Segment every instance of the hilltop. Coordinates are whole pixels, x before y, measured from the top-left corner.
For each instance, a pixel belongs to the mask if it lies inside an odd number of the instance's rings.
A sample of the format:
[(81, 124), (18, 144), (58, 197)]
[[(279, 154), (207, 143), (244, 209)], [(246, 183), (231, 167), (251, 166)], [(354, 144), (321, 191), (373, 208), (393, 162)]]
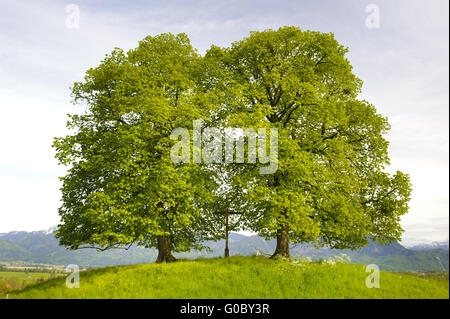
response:
[(66, 289), (64, 278), (51, 279), (42, 283), (29, 286), (22, 291), (10, 294), (10, 298), (256, 298), (285, 298), (289, 299), (316, 298), (449, 298), (448, 278), (421, 278), (408, 274), (380, 272), (380, 288), (366, 288), (367, 273), (364, 265), (355, 265), (340, 263), (274, 260), (259, 256), (247, 257), (239, 257), (186, 260), (168, 264), (144, 264), (109, 267), (80, 272), (80, 288)]
[[(50, 231), (36, 231), (34, 232), (13, 232), (0, 234), (0, 264), (18, 262), (26, 263), (60, 265), (77, 264), (83, 267), (99, 267), (153, 262), (156, 258), (157, 250), (133, 246), (128, 250), (114, 250), (99, 252), (92, 249), (85, 249), (70, 251), (59, 245), (58, 241)], [(311, 257), (314, 261), (336, 255), (345, 254), (349, 256), (351, 263), (362, 264), (377, 264), (382, 270), (395, 271), (437, 271), (448, 270), (449, 260), (449, 249), (427, 249), (421, 250), (404, 248), (401, 244), (394, 242), (390, 246), (371, 243), (359, 250), (340, 250), (324, 248), (317, 249), (310, 245), (296, 245), (291, 247), (291, 255), (295, 257), (304, 256)], [(236, 233), (230, 233), (230, 255), (238, 255), (251, 256), (258, 252), (270, 254), (274, 251), (276, 243), (274, 239), (267, 241), (258, 236), (246, 236)], [(184, 258), (193, 259), (201, 257), (216, 257), (223, 256), (224, 248), (224, 239), (216, 242), (209, 242), (205, 244), (211, 248), (212, 252), (194, 251), (187, 253), (176, 254), (176, 258)]]

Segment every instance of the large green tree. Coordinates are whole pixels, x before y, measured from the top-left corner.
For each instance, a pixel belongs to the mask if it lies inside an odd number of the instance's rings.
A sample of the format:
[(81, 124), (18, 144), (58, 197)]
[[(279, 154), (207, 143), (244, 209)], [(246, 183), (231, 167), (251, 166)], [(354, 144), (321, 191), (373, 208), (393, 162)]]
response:
[(401, 235), (400, 217), (407, 212), (411, 188), (408, 176), (398, 171), (393, 177), (384, 171), (389, 163), (388, 152), (388, 143), (384, 137), (389, 128), (386, 118), (378, 114), (372, 104), (358, 98), (363, 83), (352, 72), (352, 67), (346, 57), (347, 50), (335, 40), (333, 35), (301, 30), (295, 27), (284, 27), (274, 31), (252, 32), (249, 37), (235, 43), (229, 48), (212, 47), (204, 57), (215, 65), (209, 85), (212, 90), (222, 89), (221, 106), (228, 125), (244, 127), (278, 128), (278, 170), (273, 174), (261, 175), (257, 164), (247, 166), (246, 172), (237, 177), (243, 189), (248, 193), (252, 206), (247, 212), (253, 230), (268, 238), (277, 238), (277, 244), (274, 256), (289, 256), (289, 243), (311, 242), (319, 246), (327, 245), (333, 248), (357, 248), (367, 244), (370, 239), (385, 243), (400, 239)]
[(103, 60), (99, 66), (88, 70), (83, 82), (75, 83), (73, 90), (74, 101), (85, 107), (86, 113), (71, 115), (68, 124), (74, 134), (55, 139), (54, 145), (60, 163), (69, 166), (68, 174), (62, 178), (62, 205), (59, 211), (62, 221), (56, 234), (61, 244), (73, 249), (88, 247), (103, 249), (127, 247), (133, 244), (159, 248), (158, 262), (175, 260), (171, 251), (186, 251), (192, 248), (200, 248), (202, 206), (210, 197), (215, 183), (197, 164), (173, 164), (170, 155), (171, 146), (176, 142), (169, 137), (174, 128), (192, 128), (192, 120), (204, 117), (208, 113), (202, 92), (198, 91), (195, 79), (199, 74), (200, 58), (191, 45), (186, 35), (163, 34), (153, 37), (146, 37), (137, 48), (125, 53), (117, 48)]
[[(197, 55), (184, 34), (176, 35), (166, 34), (145, 38), (137, 48), (126, 53), (118, 48), (105, 58), (98, 67), (88, 70), (84, 82), (76, 83), (73, 89), (74, 101), (87, 107), (84, 114), (70, 116), (69, 124), (74, 134), (54, 140), (59, 162), (69, 166), (68, 174), (63, 179), (63, 204), (60, 210), (62, 222), (57, 232), (60, 243), (74, 249), (85, 247), (105, 249), (135, 244), (159, 248), (158, 261), (173, 261), (172, 252), (200, 248), (203, 239), (222, 238), (220, 220), (213, 212), (226, 208), (231, 198), (233, 208), (244, 212), (236, 228), (249, 228), (268, 238), (277, 238), (277, 246), (273, 256), (289, 256), (289, 243), (311, 242), (336, 248), (357, 248), (364, 245), (371, 239), (385, 243), (399, 239), (402, 232), (399, 222), (401, 215), (407, 212), (411, 188), (408, 176), (400, 172), (391, 176), (384, 171), (389, 163), (387, 151), (388, 143), (384, 137), (389, 128), (387, 120), (376, 112), (371, 104), (358, 98), (363, 83), (352, 73), (352, 68), (345, 56), (347, 50), (334, 39), (333, 35), (300, 30), (294, 27), (285, 27), (275, 31), (253, 32), (249, 37), (235, 43), (229, 48), (212, 47), (203, 58)], [(174, 128), (188, 128), (191, 136), (195, 119), (204, 119), (206, 127), (217, 127), (224, 131), (229, 127), (278, 129), (278, 163), (273, 174), (261, 174), (261, 163), (230, 164), (221, 170), (198, 163), (174, 163), (170, 155), (174, 142), (170, 136)]]

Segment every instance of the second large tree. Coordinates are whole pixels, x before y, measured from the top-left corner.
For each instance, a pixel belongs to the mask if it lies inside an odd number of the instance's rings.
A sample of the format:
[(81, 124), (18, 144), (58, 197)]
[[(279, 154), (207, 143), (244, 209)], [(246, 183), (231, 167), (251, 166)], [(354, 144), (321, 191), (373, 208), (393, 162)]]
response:
[(226, 91), (228, 112), (224, 112), (229, 124), (244, 127), (277, 127), (279, 139), (278, 170), (272, 175), (260, 175), (255, 165), (251, 166), (238, 178), (243, 188), (248, 192), (253, 208), (249, 212), (253, 230), (266, 237), (278, 239), (274, 256), (289, 256), (289, 243), (311, 242), (317, 245), (326, 245), (332, 248), (358, 248), (373, 240), (386, 243), (400, 238), (402, 230), (399, 223), (401, 215), (407, 212), (411, 188), (408, 176), (398, 171), (393, 177), (383, 171), (389, 163), (387, 150), (388, 144), (384, 137), (389, 128), (386, 118), (379, 115), (371, 104), (357, 98), (363, 84), (352, 72), (352, 67), (346, 57), (347, 50), (335, 40), (333, 35), (317, 32), (303, 31), (294, 27), (285, 27), (275, 31), (253, 32), (246, 38), (225, 49), (214, 47), (205, 56), (216, 64), (216, 83)]

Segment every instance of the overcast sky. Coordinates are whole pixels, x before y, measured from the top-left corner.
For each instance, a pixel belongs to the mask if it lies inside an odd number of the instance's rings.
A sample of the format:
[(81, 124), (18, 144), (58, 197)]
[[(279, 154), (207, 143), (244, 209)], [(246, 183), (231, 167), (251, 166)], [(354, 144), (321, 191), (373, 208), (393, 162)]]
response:
[[(58, 211), (60, 197), (58, 176), (64, 175), (64, 167), (58, 167), (51, 144), (54, 136), (65, 135), (66, 113), (79, 112), (79, 107), (72, 105), (69, 87), (76, 81), (80, 81), (88, 68), (98, 65), (101, 59), (116, 46), (126, 50), (136, 47), (138, 42), (147, 35), (155, 35), (163, 32), (186, 33), (201, 54), (212, 44), (225, 46), (248, 35), (252, 30), (276, 29), (281, 26), (291, 25), (306, 29), (334, 33), (337, 40), (349, 48), (349, 57), (356, 75), (364, 81), (362, 97), (375, 105), (379, 113), (388, 117), (392, 129), (387, 137), (390, 142), (391, 171), (400, 170), (410, 174), (414, 188), (409, 213), (402, 218), (405, 241), (448, 240), (449, 190), (449, 83), (448, 0), (416, 1), (244, 1), (135, 1), (131, 4), (127, 1), (2, 1), (0, 8), (0, 232), (46, 229), (59, 223)], [(79, 8), (79, 24), (75, 17)]]

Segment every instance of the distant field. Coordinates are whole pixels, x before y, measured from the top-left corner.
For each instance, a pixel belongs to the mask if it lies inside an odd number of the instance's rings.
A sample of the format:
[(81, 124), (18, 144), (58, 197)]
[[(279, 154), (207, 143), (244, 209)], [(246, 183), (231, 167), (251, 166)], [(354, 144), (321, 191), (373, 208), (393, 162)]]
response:
[(302, 262), (296, 263), (280, 260), (272, 260), (262, 257), (232, 257), (227, 259), (201, 259), (193, 261), (181, 261), (169, 264), (143, 264), (102, 268), (80, 273), (80, 288), (66, 288), (64, 278), (51, 279), (42, 283), (28, 286), (22, 291), (10, 294), (10, 298), (256, 298), (375, 298), (413, 298), (417, 299), (428, 298), (449, 298), (449, 287), (448, 276), (438, 276), (438, 278), (422, 277), (404, 273), (380, 272), (380, 288), (367, 288), (365, 283), (368, 275), (365, 270), (365, 266), (340, 263), (332, 264), (324, 262)]
[(60, 276), (63, 274), (53, 274), (49, 272), (44, 272), (8, 271), (0, 271), (0, 297), (4, 295), (8, 292), (14, 290), (22, 289), (28, 285), (49, 279), (53, 276)]

